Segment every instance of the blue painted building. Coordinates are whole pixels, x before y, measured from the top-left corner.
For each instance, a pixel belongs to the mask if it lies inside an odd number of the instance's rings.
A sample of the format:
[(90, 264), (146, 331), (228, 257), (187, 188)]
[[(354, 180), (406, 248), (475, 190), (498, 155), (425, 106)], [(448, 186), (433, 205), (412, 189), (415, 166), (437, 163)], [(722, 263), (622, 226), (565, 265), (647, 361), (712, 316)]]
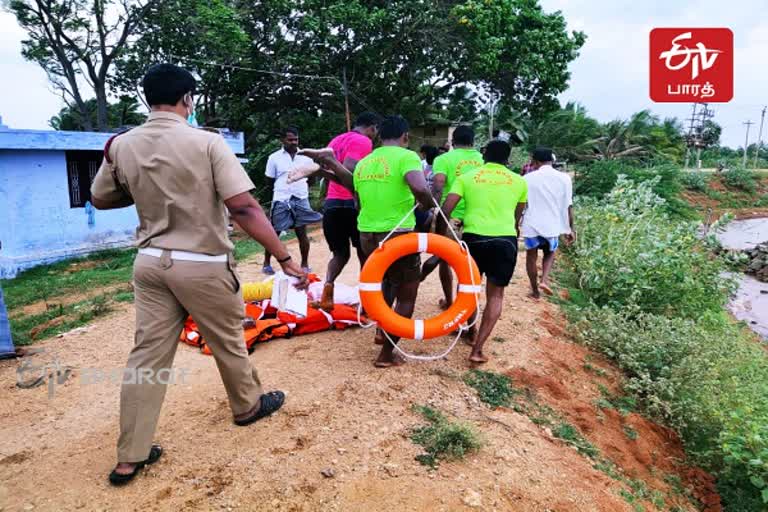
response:
[[(37, 265), (104, 249), (129, 246), (134, 242), (138, 218), (134, 207), (107, 211), (94, 210), (90, 205), (90, 185), (102, 161), (103, 148), (111, 133), (22, 130), (11, 129), (3, 125), (0, 118), (0, 278), (13, 277), (21, 270)], [(225, 132), (221, 133), (236, 154), (244, 153), (243, 133)]]

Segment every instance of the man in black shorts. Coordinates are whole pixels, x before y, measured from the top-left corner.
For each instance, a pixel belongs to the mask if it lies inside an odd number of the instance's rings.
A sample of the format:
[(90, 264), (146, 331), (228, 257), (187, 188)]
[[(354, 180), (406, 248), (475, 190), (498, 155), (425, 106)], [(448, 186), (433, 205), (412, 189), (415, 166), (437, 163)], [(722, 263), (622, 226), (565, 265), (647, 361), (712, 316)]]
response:
[(506, 167), (511, 150), (509, 143), (496, 139), (488, 144), (484, 157), (485, 164), (479, 168), (457, 177), (443, 205), (443, 211), (448, 218), (460, 200), (464, 200), (465, 207), (463, 239), (467, 244), (481, 274), (487, 277), (486, 289), (487, 299), (480, 326), (472, 340), (473, 347), (469, 360), (475, 363), (486, 363), (488, 359), (482, 352), (483, 346), (500, 316), (503, 304), (504, 290), (508, 285), (515, 270), (517, 255), (517, 236), (519, 224), (527, 199), (527, 182)]
[[(333, 256), (327, 266), (326, 281), (321, 299), (316, 306), (330, 312), (334, 306), (334, 282), (351, 257), (350, 245), (356, 249), (361, 268), (365, 261), (365, 253), (361, 250), (357, 225), (358, 210), (355, 199), (351, 191), (335, 181), (329, 181), (323, 220), (323, 232)], [(372, 152), (372, 141), (377, 135), (380, 118), (375, 114), (366, 111), (358, 116), (353, 129), (334, 138), (329, 144), (337, 160), (350, 172), (354, 172), (358, 162)]]

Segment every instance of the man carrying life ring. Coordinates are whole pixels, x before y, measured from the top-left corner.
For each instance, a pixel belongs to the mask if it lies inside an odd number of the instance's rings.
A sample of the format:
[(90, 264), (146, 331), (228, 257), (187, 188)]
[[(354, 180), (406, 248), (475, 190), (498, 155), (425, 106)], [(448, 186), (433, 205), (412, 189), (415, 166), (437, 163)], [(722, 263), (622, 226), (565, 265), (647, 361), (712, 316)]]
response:
[[(424, 210), (432, 206), (432, 198), (425, 179), (419, 154), (407, 149), (409, 138), (409, 125), (402, 116), (390, 116), (385, 118), (378, 128), (382, 145), (358, 162), (353, 175), (328, 152), (305, 150), (304, 153), (334, 173), (342, 184), (356, 193), (359, 200), (358, 228), (362, 250), (367, 258), (394, 229), (393, 237), (412, 232), (416, 223), (412, 209), (416, 200)], [(389, 268), (382, 282), (382, 290), (386, 301), (390, 306), (395, 303), (394, 311), (403, 317), (412, 318), (420, 279), (421, 256), (417, 253), (400, 258)], [(375, 363), (376, 367), (384, 368), (402, 364), (402, 360), (395, 357), (393, 344), (384, 342)], [(394, 344), (400, 339), (390, 335)]]
[(447, 196), (442, 208), (448, 218), (462, 199), (465, 206), (464, 219), (464, 240), (481, 273), (487, 276), (486, 292), (487, 297), (481, 323), (472, 341), (473, 347), (469, 360), (475, 363), (483, 363), (488, 361), (482, 350), (501, 313), (505, 288), (509, 283), (514, 272), (517, 258), (517, 235), (522, 214), (527, 202), (527, 183), (523, 178), (509, 170), (506, 166), (511, 150), (509, 143), (495, 139), (488, 144), (484, 156), (485, 164), (475, 170), (457, 177)]

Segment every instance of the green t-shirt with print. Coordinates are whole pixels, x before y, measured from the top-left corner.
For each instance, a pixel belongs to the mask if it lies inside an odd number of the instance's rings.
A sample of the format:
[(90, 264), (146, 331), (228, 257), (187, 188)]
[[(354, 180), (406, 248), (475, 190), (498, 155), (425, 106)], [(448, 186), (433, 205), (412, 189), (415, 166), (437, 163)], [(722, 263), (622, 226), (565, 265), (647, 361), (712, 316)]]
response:
[[(483, 164), (483, 158), (481, 153), (474, 149), (457, 148), (435, 158), (433, 165), (433, 174), (442, 174), (446, 176), (446, 180), (441, 199), (441, 204), (444, 202), (456, 179), (458, 177), (475, 169)], [(457, 219), (463, 219), (464, 211), (465, 210), (463, 200), (457, 206), (451, 216)]]
[(516, 236), (515, 213), (518, 204), (527, 202), (528, 190), (527, 181), (501, 164), (488, 163), (475, 170), (456, 178), (450, 193), (461, 196), (465, 205), (465, 211), (463, 220), (465, 233), (469, 233), (486, 236)]
[[(358, 228), (360, 232), (387, 232), (395, 228), (414, 206), (415, 198), (405, 178), (406, 174), (412, 171), (421, 171), (421, 161), (418, 154), (410, 150), (397, 146), (381, 146), (357, 163), (353, 177), (355, 190), (359, 198), (360, 208), (358, 219)], [(400, 228), (413, 228), (415, 224), (415, 217), (412, 211)]]

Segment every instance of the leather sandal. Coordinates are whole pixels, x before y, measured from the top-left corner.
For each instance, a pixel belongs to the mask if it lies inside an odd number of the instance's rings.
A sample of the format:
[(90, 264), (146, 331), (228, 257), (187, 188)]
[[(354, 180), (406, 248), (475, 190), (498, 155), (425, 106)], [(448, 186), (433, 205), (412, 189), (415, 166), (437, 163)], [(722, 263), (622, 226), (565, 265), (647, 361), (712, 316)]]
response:
[(264, 394), (260, 398), (260, 406), (256, 413), (246, 418), (239, 420), (234, 420), (234, 423), (238, 426), (247, 426), (262, 418), (269, 416), (281, 408), (285, 399), (285, 394), (281, 391), (274, 391)]
[(124, 485), (131, 481), (140, 471), (143, 468), (147, 465), (157, 462), (164, 452), (160, 445), (153, 445), (150, 450), (149, 457), (145, 460), (137, 463), (131, 473), (125, 474), (118, 473), (114, 470), (110, 473), (109, 478), (110, 483), (115, 486), (119, 486)]

